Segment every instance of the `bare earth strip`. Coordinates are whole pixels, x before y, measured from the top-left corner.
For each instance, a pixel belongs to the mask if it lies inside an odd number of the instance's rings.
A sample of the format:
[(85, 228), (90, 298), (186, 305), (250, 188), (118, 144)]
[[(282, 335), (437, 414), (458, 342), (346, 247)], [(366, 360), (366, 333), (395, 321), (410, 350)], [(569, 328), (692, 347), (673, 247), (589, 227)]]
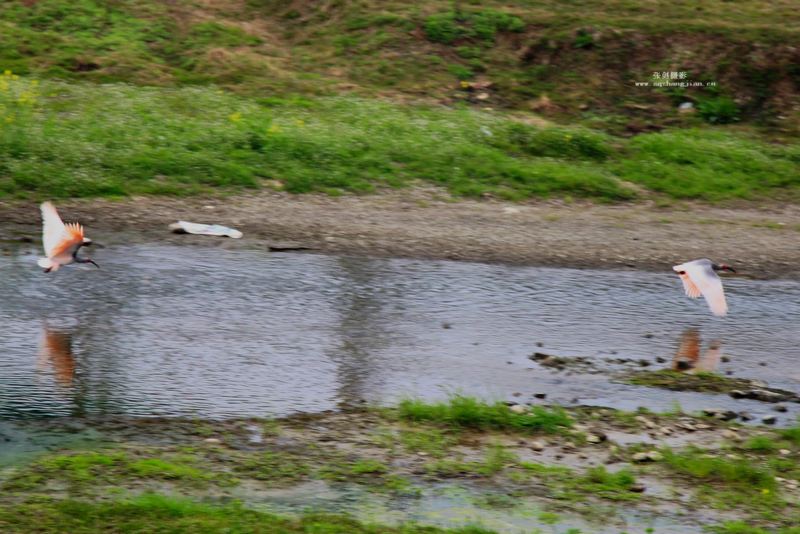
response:
[[(437, 190), (416, 189), (361, 196), (290, 195), (278, 192), (260, 192), (249, 195), (223, 197), (99, 199), (65, 201), (58, 204), (65, 220), (81, 220), (92, 234), (105, 241), (116, 242), (123, 231), (127, 238), (208, 244), (212, 238), (169, 235), (167, 225), (178, 220), (232, 225), (244, 231), (245, 239), (217, 241), (227, 247), (249, 247), (289, 241), (322, 252), (490, 262), (548, 266), (633, 268), (668, 271), (673, 264), (703, 256), (735, 265), (743, 274), (757, 278), (796, 277), (800, 274), (800, 207), (791, 205), (715, 207), (687, 204), (662, 208), (649, 203), (602, 205), (553, 201), (519, 204), (490, 200), (457, 200)], [(24, 235), (37, 238), (40, 213), (33, 202), (9, 201), (0, 203), (0, 238), (11, 239)]]

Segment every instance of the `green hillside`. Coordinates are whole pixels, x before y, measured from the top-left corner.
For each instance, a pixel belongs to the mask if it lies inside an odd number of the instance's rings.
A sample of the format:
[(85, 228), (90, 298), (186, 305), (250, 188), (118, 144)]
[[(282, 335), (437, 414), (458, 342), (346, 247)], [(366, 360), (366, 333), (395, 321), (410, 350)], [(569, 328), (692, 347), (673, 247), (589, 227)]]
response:
[[(800, 12), (793, 1), (562, 1), (414, 2), (242, 0), (153, 1), (29, 0), (0, 3), (0, 70), (9, 70), (0, 83), (0, 194), (21, 197), (119, 195), (135, 193), (184, 194), (226, 187), (276, 187), (294, 191), (365, 191), (423, 180), (442, 184), (456, 194), (497, 196), (514, 199), (552, 195), (621, 200), (650, 195), (711, 200), (773, 197), (794, 198), (800, 178)], [(653, 87), (664, 79), (700, 83), (703, 87)]]

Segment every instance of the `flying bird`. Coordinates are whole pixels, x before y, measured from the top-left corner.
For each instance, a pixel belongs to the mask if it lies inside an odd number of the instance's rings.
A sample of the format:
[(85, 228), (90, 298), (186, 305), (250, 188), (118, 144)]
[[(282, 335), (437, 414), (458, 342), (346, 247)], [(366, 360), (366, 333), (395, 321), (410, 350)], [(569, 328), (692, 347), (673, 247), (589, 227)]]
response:
[(79, 263), (90, 263), (100, 268), (92, 259), (78, 257), (77, 253), (81, 247), (91, 244), (91, 239), (84, 237), (83, 227), (77, 223), (64, 224), (52, 203), (44, 202), (41, 206), (43, 221), (43, 244), (46, 257), (38, 259), (38, 264), (46, 272), (56, 271), (60, 267), (74, 262)]
[(728, 309), (721, 280), (716, 271), (725, 271), (736, 272), (733, 268), (725, 264), (717, 264), (708, 259), (699, 259), (674, 266), (673, 270), (680, 276), (687, 296), (691, 298), (698, 298), (702, 295), (705, 299), (712, 313), (717, 316), (725, 316)]

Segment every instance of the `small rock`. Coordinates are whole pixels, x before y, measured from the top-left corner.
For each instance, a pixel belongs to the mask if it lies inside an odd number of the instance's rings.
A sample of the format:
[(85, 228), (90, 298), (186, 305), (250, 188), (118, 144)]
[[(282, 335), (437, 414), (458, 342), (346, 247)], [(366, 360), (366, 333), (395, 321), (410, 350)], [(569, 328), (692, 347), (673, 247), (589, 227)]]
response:
[(453, 326), (449, 323), (445, 322), (441, 325), (443, 329), (451, 329), (452, 327)]
[(547, 396), (547, 394), (543, 393), (535, 393), (533, 396), (536, 398), (541, 399), (545, 399)]
[(541, 451), (545, 449), (545, 445), (543, 442), (539, 441), (532, 441), (529, 446), (532, 450), (537, 451)]
[(643, 337), (650, 339), (654, 337), (654, 334), (650, 333), (645, 333)]
[(679, 112), (684, 113), (688, 113), (693, 111), (694, 109), (694, 104), (691, 102), (686, 101), (688, 102), (682, 102), (678, 107)]
[(639, 359), (641, 360), (638, 360), (638, 364), (642, 367), (647, 367), (651, 365), (651, 362), (647, 360), (643, 359)]
[(744, 398), (746, 397), (746, 393), (744, 391), (738, 390), (732, 390), (727, 394), (731, 397), (735, 399), (739, 399)]
[(514, 413), (519, 414), (523, 414), (527, 412), (527, 408), (523, 405), (517, 404), (513, 404), (509, 409)]
[(220, 444), (221, 442), (221, 440), (217, 438), (207, 438), (203, 440), (205, 443), (212, 444)]
[(788, 411), (788, 408), (784, 405), (780, 404), (778, 404), (773, 407), (774, 412), (775, 411), (784, 413)]
[(721, 434), (723, 438), (738, 441), (742, 438), (737, 434), (737, 433), (732, 430), (726, 430)]
[(646, 462), (655, 461), (659, 461), (663, 459), (663, 455), (657, 451), (653, 450), (653, 451), (644, 452), (640, 452), (636, 453), (631, 457), (632, 461), (641, 463)]
[(663, 427), (659, 429), (659, 433), (660, 432), (665, 435), (670, 435), (674, 432), (672, 428), (667, 427)]
[(634, 483), (629, 487), (629, 491), (636, 493), (642, 493), (646, 491), (646, 487), (644, 484), (640, 483)]
[(770, 425), (774, 425), (777, 421), (777, 417), (773, 415), (763, 417), (762, 422), (765, 424)]
[(529, 356), (529, 360), (530, 359), (534, 361), (540, 361), (545, 360), (550, 358), (550, 355), (544, 353), (538, 352), (536, 352)]
[(534, 344), (538, 347), (543, 347), (543, 343), (541, 342), (537, 342)]
[(791, 450), (785, 449), (781, 449), (777, 452), (779, 452), (779, 454), (783, 456), (787, 456), (791, 454)]
[(699, 430), (707, 430), (713, 427), (710, 427), (712, 426), (703, 423), (699, 423), (693, 426), (696, 428), (694, 429)]
[(765, 402), (775, 403), (787, 400), (786, 395), (779, 393), (763, 389), (753, 389), (746, 393), (747, 398), (753, 399)]
[(666, 363), (667, 361), (667, 359), (659, 356), (660, 357), (656, 357), (656, 362), (659, 363)]
[(680, 427), (690, 432), (693, 432), (697, 430), (697, 428), (693, 425), (690, 423), (683, 423)]
[(739, 412), (739, 418), (744, 421), (749, 421), (754, 419), (754, 417), (748, 412)]
[(599, 436), (594, 434), (591, 434), (587, 435), (586, 440), (588, 443), (597, 444), (602, 442), (604, 440)]
[(562, 450), (566, 451), (570, 451), (575, 449), (576, 447), (574, 443), (568, 441), (562, 446)]
[(727, 363), (731, 361), (729, 357), (727, 356), (723, 356), (719, 359), (724, 363)]
[(515, 397), (519, 397), (523, 394), (519, 392), (515, 392), (511, 394), (513, 395), (511, 396)]

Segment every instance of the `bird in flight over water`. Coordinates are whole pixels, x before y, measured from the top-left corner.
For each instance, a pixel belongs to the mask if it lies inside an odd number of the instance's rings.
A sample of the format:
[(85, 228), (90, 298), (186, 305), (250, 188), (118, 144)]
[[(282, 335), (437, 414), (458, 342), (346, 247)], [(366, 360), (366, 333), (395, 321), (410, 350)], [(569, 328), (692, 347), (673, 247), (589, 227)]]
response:
[(38, 264), (46, 272), (56, 271), (59, 267), (73, 263), (90, 263), (100, 268), (92, 259), (78, 257), (77, 253), (81, 247), (91, 244), (91, 239), (84, 237), (83, 227), (77, 223), (64, 224), (52, 203), (44, 201), (41, 205), (43, 223), (43, 243), (46, 257), (38, 259)]
[(673, 270), (680, 276), (687, 296), (691, 298), (698, 298), (702, 295), (705, 299), (712, 313), (717, 316), (726, 316), (728, 309), (721, 280), (716, 271), (725, 271), (736, 272), (733, 268), (725, 264), (717, 264), (708, 259), (699, 259), (674, 266)]

